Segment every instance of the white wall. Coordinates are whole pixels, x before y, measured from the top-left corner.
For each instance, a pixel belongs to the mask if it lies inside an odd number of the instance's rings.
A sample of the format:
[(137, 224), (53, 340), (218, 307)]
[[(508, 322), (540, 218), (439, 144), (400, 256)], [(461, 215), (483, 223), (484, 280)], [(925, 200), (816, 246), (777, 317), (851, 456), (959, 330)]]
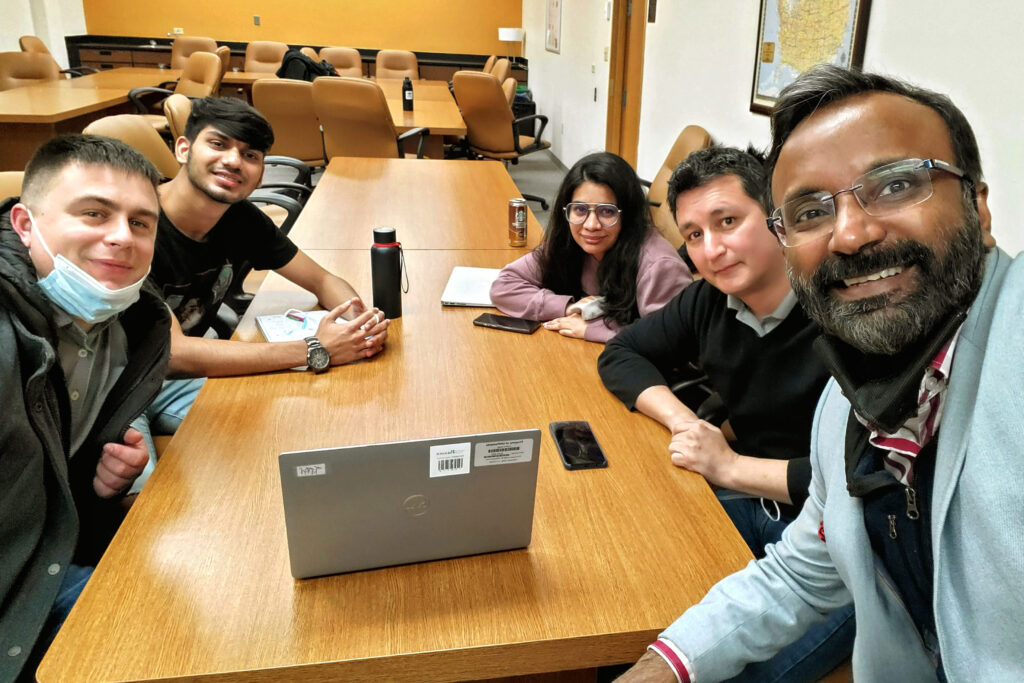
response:
[(604, 60), (604, 50), (610, 45), (611, 23), (607, 20), (604, 0), (563, 0), (561, 34), (561, 52), (557, 54), (545, 51), (546, 0), (523, 0), (524, 54), (529, 61), (529, 85), (537, 105), (537, 113), (549, 116), (549, 124), (544, 137), (552, 142), (552, 152), (568, 167), (586, 153), (604, 149), (607, 109), (609, 63)]
[[(866, 69), (890, 74), (950, 95), (972, 123), (979, 141), (986, 177), (991, 187), (990, 204), (993, 215), (993, 232), (1000, 246), (1013, 254), (1024, 249), (1024, 227), (1018, 224), (1024, 215), (1024, 169), (1024, 134), (1024, 80), (1017, 70), (1024, 61), (1024, 43), (1018, 34), (1024, 22), (1024, 4), (1013, 0), (991, 0), (971, 5), (936, 0), (873, 0), (863, 64)], [(714, 138), (727, 144), (767, 146), (770, 139), (768, 118), (748, 112), (755, 53), (759, 3), (752, 0), (669, 2), (659, 1), (657, 19), (647, 30), (638, 171), (647, 178), (656, 170), (678, 132), (687, 124), (697, 123), (707, 128)]]
[(68, 65), (67, 54), (64, 39), (66, 35), (85, 34), (86, 28), (82, 0), (3, 0), (3, 21), (0, 21), (0, 51), (20, 51), (18, 40), (21, 35), (31, 34), (38, 36), (47, 46), (58, 63), (65, 69)]

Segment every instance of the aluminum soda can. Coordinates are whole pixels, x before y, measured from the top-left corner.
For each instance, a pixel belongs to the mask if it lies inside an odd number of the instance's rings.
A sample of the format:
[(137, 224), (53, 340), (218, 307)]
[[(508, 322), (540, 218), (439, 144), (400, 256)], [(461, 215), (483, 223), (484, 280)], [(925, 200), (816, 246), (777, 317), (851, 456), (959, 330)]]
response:
[(513, 198), (509, 200), (508, 215), (508, 234), (509, 246), (516, 247), (522, 247), (526, 245), (527, 235), (527, 207), (526, 200), (521, 198)]

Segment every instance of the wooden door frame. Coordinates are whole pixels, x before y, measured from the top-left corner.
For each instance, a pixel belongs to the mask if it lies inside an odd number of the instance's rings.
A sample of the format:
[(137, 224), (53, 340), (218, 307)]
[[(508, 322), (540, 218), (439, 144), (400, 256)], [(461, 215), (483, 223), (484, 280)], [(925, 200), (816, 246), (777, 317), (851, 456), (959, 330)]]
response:
[(647, 0), (614, 0), (612, 18), (606, 139), (606, 150), (620, 155), (635, 167), (637, 159), (646, 25)]

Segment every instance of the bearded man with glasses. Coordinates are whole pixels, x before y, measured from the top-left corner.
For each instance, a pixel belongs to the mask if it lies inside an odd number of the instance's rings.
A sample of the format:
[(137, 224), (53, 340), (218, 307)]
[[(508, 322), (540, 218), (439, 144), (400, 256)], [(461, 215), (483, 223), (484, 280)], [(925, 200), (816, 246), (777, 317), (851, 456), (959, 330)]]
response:
[(794, 290), (808, 313), (825, 330), (814, 346), (832, 375), (818, 405), (811, 442), (812, 482), (804, 508), (766, 558), (719, 583), (663, 633), (625, 680), (721, 680), (786, 645), (826, 613), (853, 599), (858, 623), (852, 664), (854, 680), (1010, 681), (1024, 677), (1019, 645), (1024, 639), (1024, 597), (1013, 587), (1024, 573), (1024, 556), (1019, 547), (1019, 520), (1024, 504), (1024, 473), (1020, 358), (1024, 355), (1020, 318), (1024, 305), (1024, 262), (985, 244), (991, 221), (977, 144), (967, 119), (947, 97), (882, 76), (820, 65), (782, 91), (772, 121), (772, 197), (777, 208), (770, 223), (782, 243)]

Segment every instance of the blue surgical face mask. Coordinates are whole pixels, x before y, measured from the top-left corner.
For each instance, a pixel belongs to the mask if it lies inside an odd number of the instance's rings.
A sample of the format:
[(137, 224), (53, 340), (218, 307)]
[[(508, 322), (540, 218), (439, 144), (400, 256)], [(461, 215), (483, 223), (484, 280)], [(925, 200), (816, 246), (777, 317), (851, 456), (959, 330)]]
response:
[(49, 274), (38, 281), (38, 285), (49, 299), (72, 316), (80, 319), (89, 324), (95, 324), (108, 319), (127, 309), (139, 299), (139, 293), (148, 275), (148, 271), (140, 280), (126, 287), (112, 290), (106, 287), (75, 264), (60, 254), (53, 255), (37, 227), (31, 211), (26, 207), (31, 226), (40, 244), (53, 261), (53, 269)]

